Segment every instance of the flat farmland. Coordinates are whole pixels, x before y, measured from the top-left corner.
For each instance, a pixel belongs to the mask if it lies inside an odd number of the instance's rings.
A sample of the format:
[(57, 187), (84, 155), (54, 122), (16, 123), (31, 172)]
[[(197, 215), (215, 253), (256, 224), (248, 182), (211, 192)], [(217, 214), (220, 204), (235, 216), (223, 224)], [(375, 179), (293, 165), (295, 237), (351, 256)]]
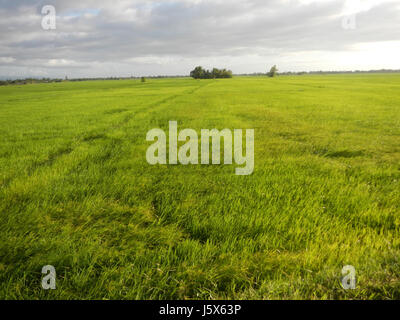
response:
[[(266, 77), (236, 77), (232, 79), (196, 80), (187, 78), (135, 80), (69, 82), (0, 87), (0, 299), (400, 299), (400, 74), (349, 74)], [(145, 154), (151, 143), (146, 140), (146, 134), (156, 127), (168, 132), (169, 121), (177, 121), (179, 129), (254, 129), (254, 172), (247, 176), (235, 176), (236, 165), (149, 165)], [(54, 266), (57, 272), (57, 289), (46, 291), (41, 288), (42, 268), (45, 264)], [(353, 265), (358, 273), (356, 290), (344, 290), (341, 285), (342, 267)]]

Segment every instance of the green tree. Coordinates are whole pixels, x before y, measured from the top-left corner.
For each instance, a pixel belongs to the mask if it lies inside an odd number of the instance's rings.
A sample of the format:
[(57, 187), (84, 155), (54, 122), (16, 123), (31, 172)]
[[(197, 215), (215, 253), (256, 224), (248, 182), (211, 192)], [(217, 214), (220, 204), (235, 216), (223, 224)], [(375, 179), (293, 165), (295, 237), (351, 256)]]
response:
[(275, 77), (277, 73), (278, 69), (277, 69), (276, 65), (274, 65), (267, 74), (269, 77)]
[(204, 75), (204, 71), (202, 67), (200, 66), (196, 67), (192, 72), (191, 70), (190, 76), (194, 78), (195, 79), (202, 79)]
[(194, 78), (195, 79), (208, 79), (227, 78), (233, 78), (232, 71), (230, 70), (213, 68), (212, 71), (206, 70), (199, 66), (194, 69), (194, 70), (190, 72), (190, 76)]
[(212, 73), (212, 78), (214, 79), (219, 78), (220, 74), (220, 70), (216, 68), (213, 68)]

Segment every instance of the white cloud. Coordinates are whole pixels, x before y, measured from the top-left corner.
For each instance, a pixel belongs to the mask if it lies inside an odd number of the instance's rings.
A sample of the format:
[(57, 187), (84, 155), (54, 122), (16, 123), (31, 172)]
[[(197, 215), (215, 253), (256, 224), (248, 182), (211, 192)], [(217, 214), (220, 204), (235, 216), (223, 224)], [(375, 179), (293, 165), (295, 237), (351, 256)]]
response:
[(9, 64), (14, 62), (15, 60), (15, 58), (11, 57), (0, 57), (0, 63)]

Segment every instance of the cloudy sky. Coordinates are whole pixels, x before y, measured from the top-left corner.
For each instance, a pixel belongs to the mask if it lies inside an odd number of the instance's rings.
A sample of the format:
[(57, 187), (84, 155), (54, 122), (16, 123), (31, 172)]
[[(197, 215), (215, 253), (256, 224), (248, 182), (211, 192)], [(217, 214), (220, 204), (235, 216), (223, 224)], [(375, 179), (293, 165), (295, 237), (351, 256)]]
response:
[[(40, 77), (81, 77), (162, 75), (185, 75), (196, 66), (229, 68), (235, 73), (264, 72), (276, 63), (281, 71), (379, 69), (383, 68), (400, 69), (400, 0), (165, 0), (161, 1), (149, 0), (0, 0), (0, 78), (9, 78), (33, 76)], [(56, 30), (44, 30), (43, 25), (49, 26), (49, 16), (41, 12), (45, 5), (52, 5), (56, 11)]]

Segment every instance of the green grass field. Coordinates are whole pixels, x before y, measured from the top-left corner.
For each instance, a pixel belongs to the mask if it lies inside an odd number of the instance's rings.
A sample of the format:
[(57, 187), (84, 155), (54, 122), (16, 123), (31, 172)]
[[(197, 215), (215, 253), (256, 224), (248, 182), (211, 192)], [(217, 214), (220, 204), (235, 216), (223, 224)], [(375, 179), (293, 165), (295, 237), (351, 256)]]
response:
[[(165, 79), (142, 82), (138, 80), (72, 82), (0, 87), (0, 299), (400, 299), (400, 74), (360, 75), (301, 76), (272, 78), (240, 77), (224, 80)], [(178, 120), (179, 129), (255, 129), (255, 170), (251, 176), (235, 176), (236, 165), (150, 166), (146, 161), (146, 133), (153, 128), (167, 129), (169, 120)], [(357, 271), (357, 289), (345, 291), (340, 284), (341, 270), (344, 265), (353, 265)], [(57, 289), (46, 291), (41, 286), (43, 265), (54, 265), (57, 272)]]

